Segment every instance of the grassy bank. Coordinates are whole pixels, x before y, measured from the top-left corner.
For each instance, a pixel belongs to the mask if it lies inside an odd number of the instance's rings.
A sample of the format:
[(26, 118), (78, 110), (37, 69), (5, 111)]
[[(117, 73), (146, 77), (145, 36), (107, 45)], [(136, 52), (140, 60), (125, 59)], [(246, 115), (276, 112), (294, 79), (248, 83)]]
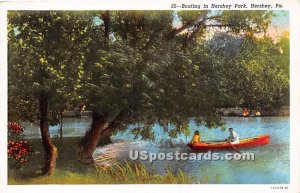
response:
[(63, 171), (59, 170), (52, 176), (36, 176), (38, 177), (24, 179), (12, 177), (9, 178), (9, 184), (185, 184), (196, 183), (195, 179), (181, 172), (176, 175), (171, 172), (167, 172), (166, 174), (162, 176), (149, 173), (142, 165), (138, 166), (120, 165), (112, 169), (106, 170), (98, 170), (82, 173), (67, 171)]
[(118, 164), (109, 169), (100, 168), (94, 165), (84, 165), (77, 161), (77, 144), (79, 140), (78, 138), (64, 138), (62, 142), (58, 139), (53, 140), (57, 147), (59, 152), (59, 156), (57, 162), (57, 168), (56, 173), (52, 176), (41, 176), (41, 170), (43, 166), (43, 151), (41, 141), (37, 139), (27, 141), (34, 146), (35, 152), (21, 169), (15, 170), (9, 170), (8, 175), (8, 184), (150, 184), (179, 184), (202, 183), (219, 183), (215, 180), (211, 181), (206, 177), (198, 183), (195, 178), (188, 175), (181, 171), (175, 174), (168, 170), (163, 176), (148, 172), (144, 165), (132, 165), (128, 163), (121, 165)]

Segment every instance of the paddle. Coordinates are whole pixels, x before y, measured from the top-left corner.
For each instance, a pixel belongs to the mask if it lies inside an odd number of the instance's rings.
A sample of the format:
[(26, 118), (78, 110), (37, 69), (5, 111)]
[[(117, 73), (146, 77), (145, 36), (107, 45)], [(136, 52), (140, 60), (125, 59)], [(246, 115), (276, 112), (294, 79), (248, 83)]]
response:
[(235, 147), (234, 146), (228, 139), (226, 140), (230, 145), (237, 153), (241, 154), (241, 152)]

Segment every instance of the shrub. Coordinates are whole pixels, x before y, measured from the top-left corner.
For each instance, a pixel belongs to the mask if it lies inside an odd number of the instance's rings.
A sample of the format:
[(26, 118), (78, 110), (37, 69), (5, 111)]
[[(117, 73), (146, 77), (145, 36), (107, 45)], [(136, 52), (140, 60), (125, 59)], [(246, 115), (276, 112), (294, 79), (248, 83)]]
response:
[(19, 124), (15, 122), (9, 122), (8, 125), (8, 144), (7, 148), (8, 154), (8, 160), (9, 168), (14, 169), (20, 169), (24, 163), (25, 164), (27, 162), (28, 158), (32, 152), (32, 146), (27, 142), (29, 141), (24, 140), (22, 135), (24, 131), (24, 128)]

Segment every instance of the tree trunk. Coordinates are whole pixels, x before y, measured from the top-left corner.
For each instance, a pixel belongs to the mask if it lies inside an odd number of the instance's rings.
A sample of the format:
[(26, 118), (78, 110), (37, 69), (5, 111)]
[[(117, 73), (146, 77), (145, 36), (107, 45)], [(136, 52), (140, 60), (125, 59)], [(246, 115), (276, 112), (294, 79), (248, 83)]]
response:
[(86, 164), (90, 164), (94, 162), (92, 157), (93, 153), (98, 145), (101, 146), (106, 145), (112, 142), (110, 138), (113, 132), (116, 130), (126, 114), (126, 111), (121, 111), (109, 125), (107, 125), (107, 123), (103, 114), (95, 112), (93, 112), (92, 117), (92, 125), (90, 130), (86, 132), (85, 136), (83, 138), (80, 143), (79, 152), (79, 161)]
[(51, 175), (54, 173), (56, 166), (56, 162), (58, 154), (56, 146), (52, 143), (51, 138), (49, 133), (48, 116), (48, 97), (46, 93), (42, 91), (40, 94), (39, 99), (40, 120), (40, 128), (42, 139), (43, 146), (45, 151), (45, 165), (43, 170), (43, 174), (46, 175)]
[(60, 115), (60, 143), (62, 146), (63, 140), (63, 112), (61, 112)]
[(91, 129), (88, 131), (86, 133), (82, 140), (81, 140), (79, 148), (79, 161), (81, 161), (83, 163), (88, 164), (93, 163), (93, 159), (92, 157), (93, 153), (97, 146), (98, 142), (100, 138), (100, 134), (101, 132), (104, 128), (106, 123), (104, 115), (98, 112), (93, 112), (92, 117), (92, 122)]
[(100, 134), (100, 138), (98, 144), (100, 146), (106, 145), (112, 143), (111, 138), (112, 135), (115, 130), (117, 130), (118, 126), (122, 123), (121, 122), (126, 114), (127, 113), (126, 110), (122, 110), (114, 119), (114, 120), (110, 122), (110, 124), (108, 126), (101, 130)]
[(101, 13), (101, 16), (104, 23), (104, 34), (105, 40), (104, 45), (105, 43), (105, 48), (108, 48), (109, 41), (110, 25), (110, 13), (109, 11), (105, 11)]

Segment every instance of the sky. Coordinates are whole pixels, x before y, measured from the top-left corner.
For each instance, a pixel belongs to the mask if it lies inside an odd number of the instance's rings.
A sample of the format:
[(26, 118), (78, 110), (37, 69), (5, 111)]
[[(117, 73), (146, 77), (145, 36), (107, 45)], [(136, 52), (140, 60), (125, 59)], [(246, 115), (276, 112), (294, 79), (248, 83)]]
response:
[(288, 31), (289, 33), (289, 12), (287, 11), (275, 11), (275, 13), (277, 16), (273, 18), (273, 20), (271, 24), (271, 27), (269, 28), (269, 32), (271, 36), (273, 39), (277, 39), (283, 32)]

